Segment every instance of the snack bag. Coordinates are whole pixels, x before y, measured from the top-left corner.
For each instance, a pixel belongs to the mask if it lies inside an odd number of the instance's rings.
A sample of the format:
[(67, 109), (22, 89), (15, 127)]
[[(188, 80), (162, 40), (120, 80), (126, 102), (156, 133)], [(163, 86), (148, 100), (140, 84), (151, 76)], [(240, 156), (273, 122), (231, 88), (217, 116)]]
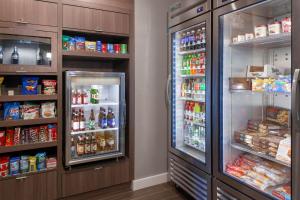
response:
[(9, 102), (11, 103), (6, 102), (5, 104), (4, 102), (4, 120), (18, 120), (20, 116), (19, 115), (19, 111), (20, 103), (18, 102)]
[(14, 145), (19, 145), (20, 143), (21, 132), (21, 128), (20, 127), (16, 127), (18, 128), (15, 128), (14, 134), (14, 138), (13, 141)]
[(29, 170), (29, 157), (27, 156), (21, 156), (20, 165), (20, 172), (23, 173), (27, 173)]
[(20, 157), (12, 157), (10, 160), (10, 175), (17, 175), (19, 174), (20, 164)]
[(21, 115), (22, 119), (26, 120), (33, 119), (38, 119), (40, 117), (39, 114), (40, 110), (40, 106), (38, 105), (27, 103), (29, 104), (25, 104), (21, 106)]
[(55, 80), (42, 80), (43, 88), (43, 94), (47, 95), (51, 95), (56, 94), (56, 89), (57, 81)]
[(36, 154), (37, 165), (37, 169), (38, 171), (45, 170), (46, 168), (46, 153), (44, 152), (42, 153), (40, 153)]
[(38, 86), (38, 82), (39, 78), (37, 77), (23, 77), (22, 80), (22, 89), (21, 93), (24, 95), (37, 95), (38, 93), (38, 89), (37, 91)]
[(5, 131), (4, 130), (0, 130), (0, 146), (5, 146), (6, 140)]
[(34, 156), (30, 156), (29, 159), (29, 172), (36, 172), (37, 171), (36, 164), (36, 157)]
[(6, 133), (5, 146), (13, 146), (14, 142), (14, 129), (7, 129)]
[(49, 124), (48, 127), (48, 137), (49, 141), (56, 141), (57, 135), (57, 128), (55, 124)]
[(46, 103), (42, 103), (41, 106), (41, 114), (42, 118), (54, 118), (56, 114), (56, 107), (54, 102), (48, 102)]

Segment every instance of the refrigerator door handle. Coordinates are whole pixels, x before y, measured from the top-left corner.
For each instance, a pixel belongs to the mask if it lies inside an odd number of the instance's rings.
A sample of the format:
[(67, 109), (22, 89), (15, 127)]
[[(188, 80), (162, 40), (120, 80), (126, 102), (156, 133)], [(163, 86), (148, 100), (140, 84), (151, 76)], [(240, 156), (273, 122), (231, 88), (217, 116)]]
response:
[[(299, 108), (299, 101), (298, 103), (299, 97), (299, 91), (300, 73), (300, 69), (296, 69), (294, 73), (292, 89), (292, 111), (293, 119), (296, 121), (293, 124), (295, 125), (300, 123)], [(299, 127), (296, 128), (299, 129)]]
[(126, 104), (124, 101), (123, 106), (123, 114), (122, 112), (123, 117), (123, 121), (122, 124), (123, 122), (122, 127), (123, 128), (127, 127), (126, 126), (126, 119), (127, 121), (126, 116)]
[(170, 91), (170, 84), (171, 80), (171, 76), (169, 73), (167, 81), (166, 94), (167, 102), (167, 106), (169, 106), (171, 102)]

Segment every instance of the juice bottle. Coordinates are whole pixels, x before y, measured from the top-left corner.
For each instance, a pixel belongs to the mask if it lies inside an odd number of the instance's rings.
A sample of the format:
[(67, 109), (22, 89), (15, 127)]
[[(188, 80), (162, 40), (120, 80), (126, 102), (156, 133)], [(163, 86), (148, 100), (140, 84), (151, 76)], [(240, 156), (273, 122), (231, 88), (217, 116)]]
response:
[(114, 128), (116, 124), (115, 120), (115, 116), (113, 111), (112, 108), (109, 107), (108, 109), (107, 120), (108, 127), (113, 128)]

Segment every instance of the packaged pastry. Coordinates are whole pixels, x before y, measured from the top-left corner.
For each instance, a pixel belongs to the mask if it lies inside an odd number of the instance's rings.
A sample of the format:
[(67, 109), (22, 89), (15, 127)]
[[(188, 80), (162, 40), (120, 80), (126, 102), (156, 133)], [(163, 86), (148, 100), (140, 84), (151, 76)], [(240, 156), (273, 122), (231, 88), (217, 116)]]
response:
[(233, 37), (232, 41), (234, 42), (232, 43), (237, 43), (238, 41), (238, 37)]
[(21, 117), (23, 120), (38, 119), (40, 118), (39, 111), (40, 113), (40, 106), (36, 104), (27, 103), (21, 106)]
[(14, 145), (19, 145), (20, 143), (21, 132), (21, 128), (20, 127), (16, 127), (14, 133), (14, 142), (13, 140)]
[(21, 173), (25, 173), (29, 172), (29, 157), (27, 156), (21, 156), (20, 163), (20, 171)]
[(29, 129), (29, 139), (30, 143), (38, 143), (39, 141), (39, 131), (40, 131), (39, 127), (32, 127), (30, 128)]
[(6, 142), (5, 143), (6, 138), (4, 137), (6, 137), (5, 130), (0, 130), (0, 146), (5, 146), (5, 144)]
[(55, 102), (45, 102), (47, 103), (42, 103), (41, 106), (41, 114), (42, 118), (54, 118), (56, 114), (56, 109)]
[(281, 32), (281, 23), (277, 21), (271, 24), (268, 24), (268, 31), (269, 35), (271, 35), (280, 34)]
[(56, 80), (42, 80), (43, 88), (43, 94), (47, 95), (51, 95), (56, 94), (56, 87), (57, 83)]
[(230, 88), (232, 90), (251, 90), (251, 79), (240, 77), (236, 77), (234, 78), (229, 78)]
[(20, 157), (12, 157), (10, 160), (10, 175), (17, 175), (19, 174), (20, 164)]
[(245, 40), (245, 35), (238, 35), (237, 37), (237, 41), (240, 42), (246, 41)]
[(259, 25), (261, 26), (256, 26), (254, 30), (255, 34), (255, 36), (256, 38), (265, 37), (267, 36), (267, 26), (265, 25)]
[(96, 42), (95, 41), (91, 42), (93, 41), (85, 41), (85, 47), (86, 51), (96, 51)]
[(48, 127), (48, 140), (51, 141), (56, 141), (57, 135), (57, 126), (54, 124), (49, 124)]
[(281, 23), (282, 25), (282, 32), (285, 33), (291, 33), (291, 17), (287, 17), (287, 18), (282, 19)]
[(8, 128), (6, 131), (6, 135), (5, 146), (13, 146), (14, 142), (14, 129), (12, 128)]
[(47, 125), (44, 125), (40, 126), (39, 143), (40, 142), (47, 142), (49, 140), (48, 137), (48, 127)]
[(37, 161), (35, 156), (30, 156), (29, 159), (29, 172), (36, 172), (37, 170), (36, 165), (36, 161)]
[(254, 39), (254, 34), (252, 33), (246, 33), (245, 36), (245, 40), (250, 40)]
[(38, 93), (38, 83), (39, 77), (28, 77), (26, 76), (22, 78), (22, 89), (21, 91), (22, 95), (37, 95)]
[(256, 78), (258, 79), (252, 79), (252, 91), (259, 92), (264, 92), (264, 79), (260, 79)]
[(277, 107), (272, 107), (270, 106), (266, 108), (266, 119), (271, 122), (274, 122), (283, 126), (288, 127), (289, 127), (290, 123), (290, 111), (286, 109)]
[(272, 190), (272, 195), (276, 197), (281, 200), (291, 200), (291, 186), (290, 184), (286, 184), (282, 186), (280, 186)]
[(4, 120), (18, 120), (20, 116), (19, 111), (20, 103), (18, 102), (5, 102), (4, 105)]
[(286, 163), (289, 164), (291, 164), (291, 137), (287, 137), (287, 138), (280, 141), (278, 149), (276, 156), (276, 159)]
[(53, 158), (48, 158), (46, 159), (46, 163), (47, 169), (51, 169), (56, 168), (57, 162), (56, 158), (52, 157)]

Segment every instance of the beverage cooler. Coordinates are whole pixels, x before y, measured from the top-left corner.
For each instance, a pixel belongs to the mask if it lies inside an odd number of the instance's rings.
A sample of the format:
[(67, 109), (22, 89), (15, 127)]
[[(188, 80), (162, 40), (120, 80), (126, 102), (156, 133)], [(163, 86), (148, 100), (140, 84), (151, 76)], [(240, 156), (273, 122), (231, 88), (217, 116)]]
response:
[(297, 54), (299, 49), (299, 28), (297, 22), (300, 16), (296, 8), (300, 8), (299, 1), (283, 0), (240, 0), (215, 10), (214, 15), (213, 89), (214, 93), (213, 109), (214, 131), (214, 175), (221, 181), (243, 193), (251, 199), (265, 199), (296, 200), (300, 199), (299, 184), (300, 179), (299, 172), (299, 97), (299, 72), (300, 60)]
[[(210, 125), (211, 102), (210, 88), (211, 82), (210, 49), (210, 36), (211, 32), (210, 23), (210, 13), (206, 13), (208, 10), (208, 2), (197, 6), (176, 17), (169, 13), (170, 18), (169, 23), (169, 59), (170, 57), (169, 66), (168, 95), (169, 103), (169, 130), (170, 134), (169, 150), (170, 170), (171, 180), (184, 189), (196, 199), (208, 199), (210, 183), (209, 176), (211, 168), (211, 148), (210, 144), (211, 140)], [(194, 169), (191, 175), (184, 172), (189, 170)], [(179, 23), (179, 19), (186, 22)], [(195, 180), (193, 176), (197, 177)]]
[(65, 99), (65, 147), (65, 165), (69, 166), (108, 159), (121, 157), (125, 155), (125, 118), (126, 114), (125, 93), (125, 73), (109, 73), (89, 72), (67, 71), (65, 75), (66, 86), (65, 91), (66, 96)]

